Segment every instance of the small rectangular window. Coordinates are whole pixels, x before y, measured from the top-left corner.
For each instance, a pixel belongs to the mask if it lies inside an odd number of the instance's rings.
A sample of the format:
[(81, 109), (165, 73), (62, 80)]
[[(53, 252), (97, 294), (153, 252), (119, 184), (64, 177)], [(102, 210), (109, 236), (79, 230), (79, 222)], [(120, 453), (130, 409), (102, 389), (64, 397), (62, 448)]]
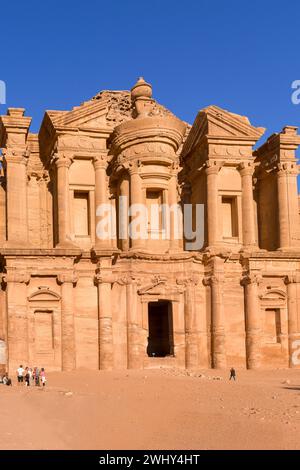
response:
[(89, 225), (89, 193), (87, 192), (75, 191), (74, 194), (73, 208), (74, 226), (74, 232), (75, 236), (87, 236), (90, 234)]
[(232, 197), (222, 197), (222, 210), (223, 232), (223, 237), (237, 237), (238, 235), (237, 211), (236, 204), (236, 198)]

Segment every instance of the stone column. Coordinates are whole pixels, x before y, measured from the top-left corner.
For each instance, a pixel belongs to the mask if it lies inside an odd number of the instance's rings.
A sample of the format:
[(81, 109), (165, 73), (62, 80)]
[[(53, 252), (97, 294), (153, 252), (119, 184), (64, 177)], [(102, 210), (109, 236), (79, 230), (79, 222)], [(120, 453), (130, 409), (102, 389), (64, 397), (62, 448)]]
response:
[(6, 165), (6, 179), (7, 185), (6, 189), (7, 201), (7, 240), (9, 245), (22, 246), (27, 243), (28, 245), (28, 224), (27, 201), (27, 169), (28, 155), (26, 151), (18, 153), (16, 151), (5, 149), (4, 154)]
[[(142, 181), (138, 170), (139, 168), (137, 163), (130, 169), (130, 203), (131, 207), (136, 204), (145, 205), (144, 194), (142, 187)], [(131, 238), (131, 250), (141, 249), (145, 248), (145, 239), (142, 239), (140, 235), (138, 238)], [(146, 224), (142, 231), (147, 231), (147, 227), (146, 220), (143, 220), (140, 213), (139, 216), (142, 224)], [(134, 218), (137, 216), (135, 216), (130, 219), (132, 220)]]
[(250, 247), (256, 245), (256, 233), (255, 218), (254, 207), (253, 184), (253, 172), (254, 170), (252, 162), (244, 162), (239, 165), (238, 169), (241, 175), (242, 183), (242, 216), (243, 238), (243, 243), (244, 247)]
[(210, 161), (210, 160), (206, 162), (207, 189), (207, 228), (208, 246), (213, 246), (219, 241), (218, 226), (218, 219), (219, 221), (218, 212), (218, 173), (220, 169), (220, 164), (216, 161)]
[(129, 236), (128, 231), (129, 219), (128, 212), (130, 197), (129, 180), (127, 174), (122, 180), (120, 184), (119, 191), (119, 196), (123, 199), (119, 200), (119, 233), (122, 238), (120, 238), (120, 246), (123, 251), (129, 251)]
[(57, 198), (58, 220), (58, 245), (62, 247), (74, 246), (71, 240), (71, 210), (70, 205), (69, 182), (69, 169), (72, 162), (72, 159), (68, 153), (58, 153), (54, 155), (54, 160), (57, 170), (57, 182)]
[(298, 205), (297, 182), (297, 177), (298, 171), (296, 163), (285, 162), (287, 163), (278, 163), (277, 180), (278, 204), (279, 240), (279, 248), (282, 249), (294, 247), (299, 243), (299, 236), (298, 223), (292, 222), (298, 219)]
[(127, 276), (126, 284), (127, 318), (127, 348), (128, 369), (141, 369), (143, 366), (143, 354), (141, 350), (142, 339), (141, 324), (143, 322), (139, 319), (138, 308), (137, 280), (131, 276)]
[[(183, 236), (183, 228), (181, 225), (180, 227), (176, 226), (180, 221), (177, 216), (173, 211), (170, 211), (170, 251), (176, 251), (181, 250), (182, 242), (179, 238), (175, 238), (177, 229), (180, 235)], [(169, 181), (168, 194), (168, 201), (170, 210), (172, 206), (175, 207), (178, 205), (177, 181), (177, 172), (173, 172)]]
[(260, 309), (258, 293), (258, 288), (260, 277), (256, 274), (250, 274), (243, 277), (241, 282), (244, 287), (245, 322), (246, 336), (246, 363), (248, 369), (255, 369), (260, 367), (261, 353), (261, 324)]
[(205, 279), (204, 280), (204, 285), (209, 285), (211, 292), (211, 338), (212, 360), (212, 367), (218, 369), (222, 369), (226, 368), (226, 347), (225, 324), (224, 309), (223, 286), (224, 275), (221, 273), (217, 273)]
[[(299, 344), (295, 345), (294, 341), (300, 341), (300, 315), (298, 315), (298, 292), (300, 281), (300, 274), (292, 274), (285, 277), (285, 283), (287, 286), (287, 293), (288, 315), (288, 339), (289, 361), (289, 367), (293, 368), (300, 365), (294, 361), (293, 355), (297, 349), (299, 351)], [(299, 360), (299, 354), (297, 358)]]
[(77, 279), (73, 272), (58, 274), (58, 283), (61, 284), (61, 334), (62, 366), (62, 371), (70, 371), (76, 369), (76, 354), (75, 343), (74, 320), (74, 309), (73, 288), (73, 284), (76, 283)]
[(99, 213), (99, 208), (107, 206), (107, 209), (110, 203), (108, 195), (108, 184), (106, 171), (107, 167), (107, 154), (106, 150), (101, 152), (95, 156), (93, 161), (94, 165), (95, 173), (95, 200), (96, 220), (95, 229), (96, 227), (95, 240), (95, 250), (107, 250), (111, 249), (111, 239), (109, 234), (107, 238), (101, 237), (99, 232), (99, 228), (97, 229), (98, 224), (102, 218), (110, 215), (107, 211), (103, 211)]
[(186, 352), (186, 369), (195, 369), (199, 367), (200, 360), (199, 355), (199, 313), (196, 309), (195, 298), (195, 288), (198, 283), (198, 279), (193, 276), (182, 281), (185, 286), (184, 299), (185, 321)]
[(111, 370), (113, 367), (113, 342), (112, 319), (112, 305), (111, 292), (114, 279), (112, 275), (107, 273), (101, 273), (101, 270), (96, 274), (95, 279), (98, 289), (98, 309), (99, 341), (99, 370)]
[(289, 208), (288, 195), (287, 176), (287, 172), (285, 166), (279, 164), (277, 174), (277, 181), (278, 203), (278, 212), (279, 234), (279, 248), (283, 249), (290, 247), (289, 220)]
[(25, 272), (22, 272), (14, 270), (9, 270), (7, 274), (4, 275), (3, 280), (7, 285), (6, 289), (7, 311), (7, 336), (8, 358), (9, 373), (14, 374), (16, 369), (20, 365), (26, 366), (29, 358), (28, 337), (28, 326), (27, 303), (27, 286), (30, 281), (30, 275)]

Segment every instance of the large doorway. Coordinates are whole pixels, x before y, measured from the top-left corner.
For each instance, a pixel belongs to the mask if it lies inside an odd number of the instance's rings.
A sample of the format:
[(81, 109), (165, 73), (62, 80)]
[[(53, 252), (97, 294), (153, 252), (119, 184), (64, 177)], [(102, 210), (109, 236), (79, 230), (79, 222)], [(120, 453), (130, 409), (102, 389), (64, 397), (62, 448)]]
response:
[(172, 307), (171, 301), (158, 301), (156, 302), (149, 302), (148, 307), (148, 319), (149, 331), (147, 353), (149, 357), (163, 357), (174, 354), (173, 330)]

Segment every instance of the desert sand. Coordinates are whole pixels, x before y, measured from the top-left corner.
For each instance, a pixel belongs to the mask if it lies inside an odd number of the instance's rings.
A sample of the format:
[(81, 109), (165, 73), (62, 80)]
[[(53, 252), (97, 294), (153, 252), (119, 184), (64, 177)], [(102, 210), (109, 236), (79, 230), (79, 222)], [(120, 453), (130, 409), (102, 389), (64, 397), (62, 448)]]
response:
[(140, 371), (93, 372), (84, 370), (68, 373), (47, 373), (48, 382), (46, 388), (18, 386), (15, 379), (12, 388), (0, 384), (0, 449), (213, 449), (300, 449), (300, 371), (294, 370), (257, 371), (238, 371), (237, 382), (228, 381), (229, 372), (209, 371), (186, 372), (174, 369), (151, 369)]

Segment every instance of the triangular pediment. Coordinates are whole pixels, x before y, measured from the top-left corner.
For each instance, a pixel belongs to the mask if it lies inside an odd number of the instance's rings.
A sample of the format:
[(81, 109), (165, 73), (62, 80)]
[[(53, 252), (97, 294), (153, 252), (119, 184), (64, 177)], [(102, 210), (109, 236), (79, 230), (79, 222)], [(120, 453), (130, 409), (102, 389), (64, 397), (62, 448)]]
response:
[(199, 144), (204, 136), (214, 137), (222, 139), (235, 140), (239, 139), (244, 140), (248, 140), (254, 143), (262, 136), (265, 131), (264, 128), (252, 126), (248, 118), (247, 117), (232, 113), (217, 106), (211, 105), (199, 112), (196, 118), (183, 149), (183, 155), (187, 155), (193, 148)]

